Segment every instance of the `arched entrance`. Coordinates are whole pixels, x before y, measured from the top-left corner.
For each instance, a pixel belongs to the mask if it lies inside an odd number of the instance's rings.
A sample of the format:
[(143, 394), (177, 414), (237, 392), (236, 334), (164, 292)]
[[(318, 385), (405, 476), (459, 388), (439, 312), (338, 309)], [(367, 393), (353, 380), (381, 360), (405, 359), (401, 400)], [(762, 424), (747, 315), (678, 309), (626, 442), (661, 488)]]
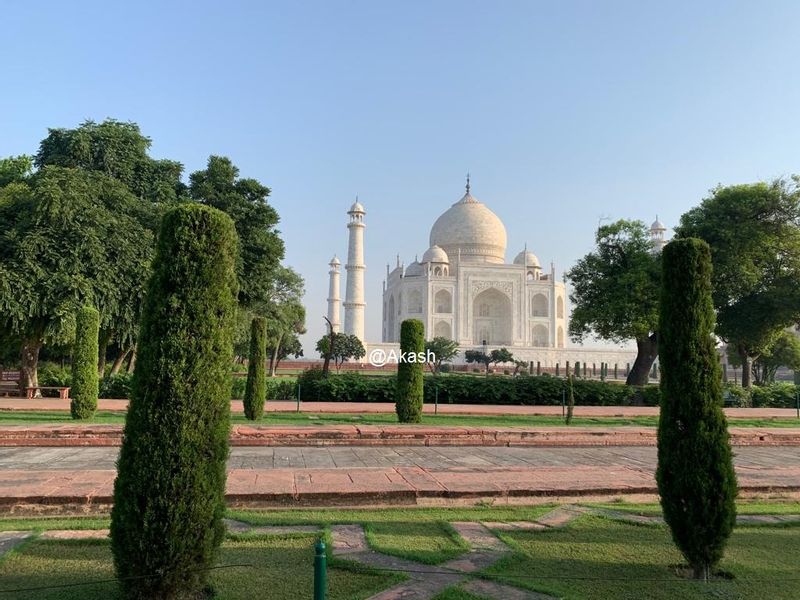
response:
[(512, 307), (510, 299), (504, 294), (494, 288), (489, 288), (478, 294), (473, 301), (473, 343), (480, 346), (484, 341), (489, 345), (510, 345), (512, 340)]

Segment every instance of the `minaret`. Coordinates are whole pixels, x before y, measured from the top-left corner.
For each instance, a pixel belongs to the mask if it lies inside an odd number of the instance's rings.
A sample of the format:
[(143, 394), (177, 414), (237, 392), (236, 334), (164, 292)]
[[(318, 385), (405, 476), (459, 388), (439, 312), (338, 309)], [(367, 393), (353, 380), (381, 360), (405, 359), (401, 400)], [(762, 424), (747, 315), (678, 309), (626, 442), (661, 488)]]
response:
[(329, 281), (328, 310), (328, 318), (331, 323), (333, 332), (339, 333), (340, 328), (340, 261), (335, 255), (330, 262)]
[(345, 302), (344, 303), (344, 333), (354, 335), (364, 342), (364, 315), (365, 311), (364, 290), (364, 274), (365, 270), (364, 257), (364, 221), (365, 210), (357, 199), (348, 212), (350, 219), (347, 226), (349, 230), (348, 258), (345, 267), (347, 273)]
[(666, 226), (656, 217), (656, 219), (650, 227), (650, 235), (654, 253), (659, 253), (666, 244), (665, 233), (667, 230)]

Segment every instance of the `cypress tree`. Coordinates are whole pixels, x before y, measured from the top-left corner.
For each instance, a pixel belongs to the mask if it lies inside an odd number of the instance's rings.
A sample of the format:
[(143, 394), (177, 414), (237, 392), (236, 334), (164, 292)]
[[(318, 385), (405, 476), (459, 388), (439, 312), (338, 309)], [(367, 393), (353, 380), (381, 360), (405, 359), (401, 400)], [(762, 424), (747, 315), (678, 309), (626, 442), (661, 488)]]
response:
[[(423, 402), (423, 361), (418, 361), (401, 360), (398, 365), (396, 396), (396, 412), (401, 423), (417, 423), (421, 421)], [(402, 322), (400, 334), (400, 348), (402, 356), (408, 358), (412, 356), (420, 357), (425, 352), (424, 327), (422, 322), (416, 319), (407, 319)]]
[(114, 565), (125, 598), (162, 600), (208, 596), (207, 577), (225, 533), (223, 521), (230, 410), (230, 369), (233, 358), (233, 334), (238, 288), (235, 270), (238, 239), (231, 219), (221, 211), (199, 204), (184, 204), (171, 209), (163, 218), (142, 317), (132, 395), (125, 426), (114, 490), (111, 530)]
[(709, 246), (701, 240), (690, 238), (672, 241), (663, 250), (659, 351), (662, 372), (659, 428), (658, 433), (658, 466), (656, 475), (664, 517), (671, 530), (673, 539), (692, 569), (696, 578), (708, 579), (712, 569), (722, 557), (725, 545), (735, 523), (735, 500), (737, 486), (723, 405), (720, 370), (713, 336), (715, 319), (711, 295), (711, 258)]
[(266, 397), (266, 375), (265, 371), (266, 351), (266, 320), (262, 317), (256, 317), (252, 320), (247, 381), (244, 399), (244, 410), (246, 418), (250, 420), (260, 420), (263, 414)]
[(99, 330), (100, 317), (98, 311), (94, 307), (87, 306), (80, 309), (76, 316), (76, 333), (73, 352), (70, 411), (73, 419), (87, 419), (93, 416), (97, 408), (99, 389), (98, 372)]

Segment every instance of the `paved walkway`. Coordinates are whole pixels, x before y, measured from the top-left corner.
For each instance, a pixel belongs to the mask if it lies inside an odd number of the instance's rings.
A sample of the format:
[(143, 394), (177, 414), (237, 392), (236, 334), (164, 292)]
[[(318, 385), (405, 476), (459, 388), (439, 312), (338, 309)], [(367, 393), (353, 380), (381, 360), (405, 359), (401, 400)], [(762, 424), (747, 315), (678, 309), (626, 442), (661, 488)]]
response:
[[(459, 447), (233, 448), (229, 464), (226, 500), (233, 506), (397, 505), (462, 503), (484, 500), (519, 503), (545, 499), (587, 496), (612, 498), (624, 494), (655, 494), (656, 449), (647, 447), (597, 448), (513, 448)], [(1, 448), (0, 453), (0, 505), (5, 511), (51, 506), (68, 510), (105, 509), (112, 499), (116, 448)], [(743, 448), (737, 449), (735, 463), (742, 493), (800, 493), (800, 448)]]
[[(462, 414), (485, 415), (523, 415), (532, 416), (539, 415), (562, 416), (562, 406), (532, 406), (441, 404), (437, 407), (439, 414)], [(301, 412), (310, 413), (360, 414), (395, 413), (394, 403), (320, 402), (301, 402)], [(575, 416), (596, 417), (614, 417), (657, 416), (659, 411), (658, 407), (612, 406), (575, 406)], [(69, 411), (69, 401), (56, 398), (27, 399), (23, 398), (0, 398), (0, 410), (24, 410)], [(797, 418), (797, 409), (770, 408), (725, 408), (725, 414), (731, 418)], [(271, 401), (266, 402), (266, 412), (296, 412), (298, 403), (292, 401)], [(98, 405), (100, 411), (126, 411), (128, 400), (100, 399)], [(243, 413), (242, 401), (232, 400), (231, 407), (234, 413)], [(425, 404), (424, 413), (433, 413), (435, 408), (432, 404)]]

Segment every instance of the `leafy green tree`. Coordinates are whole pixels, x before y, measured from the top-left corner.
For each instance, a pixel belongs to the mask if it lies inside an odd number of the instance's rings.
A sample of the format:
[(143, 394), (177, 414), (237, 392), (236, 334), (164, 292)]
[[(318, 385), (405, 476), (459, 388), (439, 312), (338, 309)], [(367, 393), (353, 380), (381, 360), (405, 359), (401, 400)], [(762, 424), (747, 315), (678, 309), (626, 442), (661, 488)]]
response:
[(93, 416), (97, 408), (99, 388), (97, 365), (100, 318), (98, 311), (94, 307), (86, 306), (79, 310), (76, 317), (76, 326), (75, 341), (73, 353), (71, 391), (71, 414), (74, 419), (87, 419)]
[(505, 348), (502, 348), (493, 350), (488, 353), (478, 350), (469, 350), (465, 351), (465, 359), (467, 363), (474, 363), (483, 364), (485, 368), (485, 373), (488, 377), (490, 366), (493, 364), (511, 362), (514, 360), (513, 354)]
[(123, 183), (134, 196), (151, 203), (173, 203), (185, 194), (185, 186), (180, 180), (183, 168), (179, 162), (168, 160), (156, 160), (147, 155), (151, 145), (151, 139), (143, 135), (137, 124), (109, 119), (99, 124), (89, 120), (74, 129), (55, 128), (49, 130), (48, 135), (41, 143), (34, 162), (39, 169), (47, 165), (99, 172)]
[[(341, 366), (344, 362), (352, 359), (357, 361), (366, 355), (366, 351), (361, 341), (357, 336), (340, 332), (336, 332), (332, 335), (323, 336), (316, 344), (316, 349), (323, 359), (334, 360), (334, 364), (338, 372)], [(333, 350), (330, 349), (330, 344), (332, 338), (333, 340)]]
[(707, 244), (698, 238), (673, 240), (663, 249), (663, 279), (659, 329), (661, 337), (661, 393), (658, 435), (658, 465), (656, 475), (664, 516), (676, 544), (693, 570), (696, 578), (708, 579), (713, 568), (722, 557), (725, 545), (735, 523), (735, 499), (737, 487), (726, 420), (722, 408), (721, 371), (714, 340), (714, 310), (711, 295), (711, 253)]
[(466, 362), (471, 364), (475, 363), (484, 365), (486, 374), (488, 375), (491, 362), (491, 357), (488, 353), (478, 350), (466, 350), (464, 354)]
[[(396, 412), (400, 423), (416, 423), (421, 422), (424, 394), (424, 363), (401, 358), (398, 367), (396, 395)], [(402, 357), (419, 357), (425, 350), (424, 324), (416, 319), (408, 319), (401, 322), (400, 335), (400, 349)]]
[[(783, 330), (776, 338), (752, 363), (751, 371), (755, 385), (765, 385), (774, 382), (776, 373), (779, 368), (784, 367), (794, 371), (800, 370), (800, 338), (788, 330)], [(729, 345), (727, 349), (730, 364), (735, 367), (741, 367), (742, 363), (734, 348)]]
[(265, 372), (266, 350), (266, 339), (267, 321), (262, 317), (254, 317), (251, 324), (251, 338), (248, 371), (244, 400), (244, 410), (246, 418), (252, 420), (260, 420), (263, 415), (266, 398), (266, 383)]
[(112, 548), (116, 573), (125, 597), (139, 600), (207, 597), (206, 581), (224, 535), (224, 497), (230, 421), (230, 367), (232, 360), (232, 331), (237, 307), (236, 234), (232, 221), (220, 211), (194, 203), (173, 207), (163, 218), (143, 315), (131, 401), (127, 415), (114, 490), (111, 529)]
[(4, 158), (0, 159), (0, 189), (12, 183), (25, 183), (32, 173), (33, 167), (33, 158), (26, 155)]
[(442, 365), (450, 362), (458, 356), (459, 351), (457, 342), (445, 337), (434, 337), (433, 339), (425, 342), (425, 351), (427, 356), (436, 359), (428, 362), (431, 373), (435, 375), (439, 373)]
[(100, 173), (47, 165), (24, 181), (12, 183), (0, 189), (0, 219), (7, 225), (0, 234), (0, 329), (19, 340), (21, 355), (21, 387), (38, 385), (37, 369), (39, 352), (44, 344), (65, 345), (72, 343), (75, 327), (74, 316), (81, 307), (90, 303), (100, 311), (101, 328), (113, 326), (133, 331), (139, 315), (134, 307), (143, 292), (153, 253), (152, 235), (139, 218), (139, 201), (119, 182)]
[(658, 310), (660, 287), (660, 256), (654, 252), (648, 229), (641, 221), (621, 220), (598, 228), (596, 235), (596, 248), (577, 262), (565, 275), (571, 285), (570, 299), (573, 305), (569, 327), (571, 337), (576, 341), (581, 341), (587, 336), (594, 335), (603, 340), (619, 343), (633, 339), (637, 346), (637, 356), (627, 379), (627, 385), (646, 385), (651, 367), (658, 355)]
[(283, 339), (278, 353), (272, 352), (270, 360), (272, 361), (270, 365), (271, 372), (274, 375), (278, 368), (281, 361), (291, 356), (296, 359), (304, 356), (302, 345), (297, 333), (292, 333), (289, 337)]
[(716, 334), (735, 349), (743, 366), (742, 384), (746, 389), (751, 383), (752, 362), (773, 343), (783, 329), (800, 321), (800, 235), (800, 191), (797, 177), (790, 179), (715, 188), (700, 205), (683, 215), (675, 236), (682, 237), (695, 237), (705, 240), (711, 247), (713, 266), (712, 284), (714, 306), (717, 312)]
[(271, 190), (254, 179), (239, 177), (239, 170), (228, 157), (212, 156), (208, 158), (207, 169), (191, 173), (189, 191), (192, 199), (225, 212), (234, 222), (240, 242), (240, 251), (236, 270), (241, 284), (239, 299), (241, 306), (249, 308), (260, 303), (269, 301), (275, 292), (275, 276), (285, 252), (284, 246), (276, 228), (279, 221), (278, 212), (267, 202)]

